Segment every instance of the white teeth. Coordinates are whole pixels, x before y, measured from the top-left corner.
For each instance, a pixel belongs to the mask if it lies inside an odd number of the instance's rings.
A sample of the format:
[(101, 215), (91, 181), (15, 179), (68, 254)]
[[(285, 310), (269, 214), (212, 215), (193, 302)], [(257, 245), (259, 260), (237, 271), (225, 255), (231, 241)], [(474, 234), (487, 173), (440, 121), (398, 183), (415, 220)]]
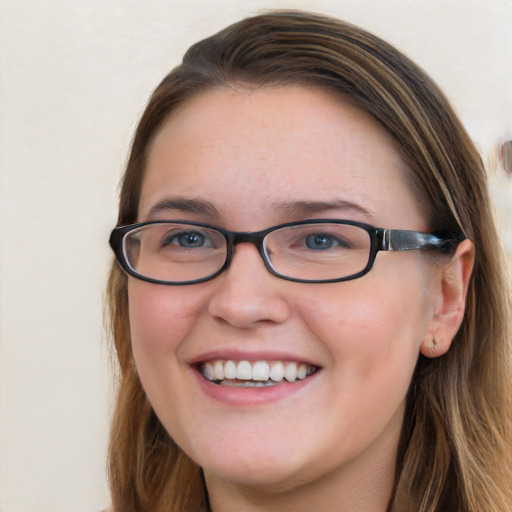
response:
[(213, 380), (214, 376), (214, 369), (212, 364), (208, 363), (204, 366), (204, 374), (205, 378), (209, 380)]
[[(316, 372), (316, 368), (305, 363), (274, 361), (269, 362), (260, 360), (255, 362), (244, 360), (236, 362), (232, 360), (214, 360), (216, 361), (206, 362), (200, 366), (201, 373), (207, 380), (212, 381), (226, 385), (249, 387), (260, 387), (264, 385), (270, 385), (284, 381), (293, 382), (297, 380), (302, 380)], [(245, 381), (244, 385), (241, 381)]]
[(293, 362), (292, 362), (285, 364), (284, 371), (284, 375), (286, 380), (290, 382), (294, 382), (297, 378), (297, 363)]
[(236, 378), (240, 380), (251, 380), (253, 377), (252, 367), (250, 362), (248, 361), (240, 361), (237, 366), (236, 374)]
[(284, 377), (284, 367), (282, 362), (280, 361), (276, 361), (278, 362), (273, 363), (270, 369), (270, 379), (274, 381), (282, 381)]
[(236, 377), (237, 369), (235, 364), (233, 360), (229, 360), (225, 362), (224, 367), (224, 375), (226, 379), (235, 379)]
[(256, 381), (265, 381), (269, 379), (270, 375), (270, 369), (268, 364), (264, 361), (257, 361), (252, 367), (252, 379)]
[(213, 366), (214, 370), (214, 376), (216, 380), (223, 380), (225, 376), (224, 371), (224, 366), (223, 361), (216, 361)]

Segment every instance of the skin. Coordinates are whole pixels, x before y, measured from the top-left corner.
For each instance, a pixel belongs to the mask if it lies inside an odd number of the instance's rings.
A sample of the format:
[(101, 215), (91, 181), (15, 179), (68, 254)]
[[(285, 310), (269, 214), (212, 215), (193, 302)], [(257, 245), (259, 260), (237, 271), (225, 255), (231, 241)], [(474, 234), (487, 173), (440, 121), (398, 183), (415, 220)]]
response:
[[(161, 286), (129, 278), (130, 319), (134, 357), (144, 387), (159, 418), (178, 445), (203, 468), (213, 511), (342, 510), (346, 512), (384, 512), (391, 493), (397, 446), (403, 419), (405, 397), (419, 353), (434, 357), (446, 352), (462, 318), (466, 286), (471, 268), (471, 243), (462, 243), (451, 262), (436, 265), (416, 252), (379, 252), (373, 269), (363, 278), (341, 283), (309, 284), (289, 282), (270, 275), (253, 245), (238, 244), (230, 269), (209, 282), (186, 286)], [(389, 136), (373, 119), (349, 102), (316, 89), (282, 88), (217, 90), (194, 97), (175, 111), (151, 145), (139, 206), (139, 221), (164, 219), (200, 221), (237, 231), (257, 231), (280, 223), (311, 218), (338, 218), (356, 220), (382, 227), (425, 231), (429, 228), (404, 178), (404, 165)], [(246, 355), (278, 350), (293, 358), (314, 363), (321, 369), (301, 390), (275, 401), (248, 406), (223, 404), (204, 393), (191, 363), (210, 350)], [(184, 207), (153, 211), (156, 204), (168, 198), (207, 201), (213, 208), (196, 212)], [(358, 207), (317, 207), (318, 212), (282, 206), (295, 202), (350, 202)]]

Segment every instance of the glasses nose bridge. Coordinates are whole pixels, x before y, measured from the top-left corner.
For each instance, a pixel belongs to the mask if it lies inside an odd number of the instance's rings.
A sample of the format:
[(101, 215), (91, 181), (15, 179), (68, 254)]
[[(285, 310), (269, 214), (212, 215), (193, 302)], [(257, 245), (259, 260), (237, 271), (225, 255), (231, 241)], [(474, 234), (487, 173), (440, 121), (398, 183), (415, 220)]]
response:
[(243, 243), (248, 243), (254, 245), (257, 249), (266, 267), (267, 266), (266, 255), (264, 249), (263, 242), (268, 233), (268, 229), (263, 231), (251, 232), (229, 232), (228, 241), (228, 256), (227, 254), (228, 264), (230, 264), (234, 254), (234, 249), (236, 245)]

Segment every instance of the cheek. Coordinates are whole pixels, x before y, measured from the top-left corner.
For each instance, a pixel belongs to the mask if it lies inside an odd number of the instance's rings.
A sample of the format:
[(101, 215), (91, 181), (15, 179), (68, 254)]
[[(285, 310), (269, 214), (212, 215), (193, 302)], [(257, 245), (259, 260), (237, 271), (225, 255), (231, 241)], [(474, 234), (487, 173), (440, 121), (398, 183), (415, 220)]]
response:
[(140, 281), (130, 280), (128, 287), (130, 330), (131, 334), (133, 355), (138, 374), (145, 392), (155, 412), (166, 429), (179, 439), (186, 438), (186, 429), (182, 425), (187, 423), (188, 409), (182, 405), (187, 403), (187, 398), (183, 399), (183, 391), (180, 385), (184, 375), (184, 366), (179, 356), (180, 347), (196, 321), (199, 309), (192, 293), (181, 289), (151, 284)]
[[(367, 446), (386, 432), (390, 435), (391, 444), (397, 441), (403, 418), (405, 400), (418, 357), (420, 344), (427, 324), (428, 314), (420, 275), (413, 280), (403, 276), (405, 281), (380, 281), (376, 272), (375, 278), (361, 279), (323, 287), (297, 298), (296, 306), (301, 312), (301, 316), (308, 329), (330, 354), (328, 365), (325, 369), (326, 397), (330, 398), (326, 405), (331, 411), (332, 438), (337, 440), (340, 447), (352, 446), (354, 450)], [(324, 456), (328, 457), (333, 448), (329, 446)]]
[(130, 280), (128, 287), (130, 327), (134, 356), (138, 368), (145, 360), (152, 359), (161, 360), (161, 356), (176, 353), (181, 342), (192, 327), (200, 311), (197, 301), (189, 290), (184, 290), (163, 286), (159, 286), (141, 281)]
[(368, 279), (362, 279), (341, 283), (329, 289), (325, 288), (324, 293), (311, 294), (303, 298), (301, 308), (311, 331), (323, 342), (331, 353), (333, 364), (347, 368), (351, 362), (350, 371), (357, 372), (360, 377), (372, 380), (385, 375), (391, 378), (394, 371), (402, 372), (405, 376), (412, 372), (418, 356), (420, 343), (426, 331), (428, 320), (427, 294), (424, 281), (421, 275), (416, 272), (407, 273), (407, 269), (403, 269), (399, 275), (391, 273), (382, 280), (376, 271), (373, 276), (367, 275)]

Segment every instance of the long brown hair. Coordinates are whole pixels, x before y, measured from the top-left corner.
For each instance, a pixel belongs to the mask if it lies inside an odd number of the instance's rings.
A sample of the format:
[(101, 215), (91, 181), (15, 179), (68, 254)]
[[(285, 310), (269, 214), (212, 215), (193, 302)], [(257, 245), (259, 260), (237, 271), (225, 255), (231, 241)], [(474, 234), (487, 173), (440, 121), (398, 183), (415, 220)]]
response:
[[(463, 232), (475, 245), (475, 264), (469, 287), (465, 317), (448, 354), (432, 360), (420, 356), (411, 385), (397, 459), (394, 491), (388, 510), (394, 512), (508, 512), (512, 509), (511, 382), (511, 306), (510, 277), (505, 274), (505, 265), (488, 198), (486, 174), (479, 154), (442, 93), (425, 73), (395, 48), (368, 32), (336, 19), (300, 12), (272, 12), (243, 20), (190, 47), (182, 61), (154, 91), (138, 125), (122, 184), (118, 226), (135, 222), (149, 145), (173, 109), (192, 96), (213, 89), (237, 86), (264, 87), (279, 85), (317, 87), (350, 96), (391, 134), (408, 168), (407, 178), (431, 228)], [(167, 510), (192, 512), (208, 506), (200, 469), (175, 444), (158, 420), (142, 388), (132, 356), (128, 312), (127, 277), (114, 262), (108, 285), (108, 302), (113, 344), (119, 379), (116, 406), (111, 427), (109, 467), (114, 510), (118, 512)]]

